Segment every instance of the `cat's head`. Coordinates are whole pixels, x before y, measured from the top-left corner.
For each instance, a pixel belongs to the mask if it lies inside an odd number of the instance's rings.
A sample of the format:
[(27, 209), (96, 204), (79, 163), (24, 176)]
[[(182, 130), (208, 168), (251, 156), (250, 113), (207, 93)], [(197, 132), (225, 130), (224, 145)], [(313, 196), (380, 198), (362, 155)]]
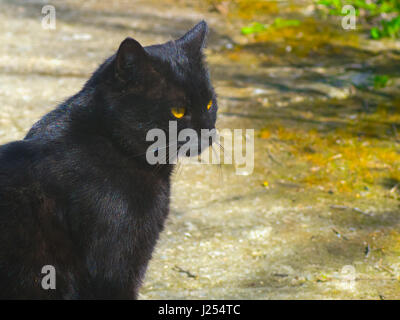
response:
[[(217, 104), (216, 95), (212, 86), (203, 53), (208, 29), (206, 22), (202, 21), (180, 38), (163, 44), (144, 47), (137, 41), (131, 38), (127, 38), (121, 43), (117, 52), (106, 64), (107, 85), (100, 84), (101, 90), (106, 91), (107, 103), (107, 112), (115, 133), (129, 145), (139, 152), (143, 152), (152, 143), (144, 141), (149, 130), (157, 128), (165, 131), (168, 143), (182, 145), (176, 141), (169, 141), (169, 121), (176, 121), (178, 132), (183, 129), (194, 129), (200, 135), (202, 129), (214, 129), (217, 115)], [(199, 138), (199, 151), (202, 150)]]

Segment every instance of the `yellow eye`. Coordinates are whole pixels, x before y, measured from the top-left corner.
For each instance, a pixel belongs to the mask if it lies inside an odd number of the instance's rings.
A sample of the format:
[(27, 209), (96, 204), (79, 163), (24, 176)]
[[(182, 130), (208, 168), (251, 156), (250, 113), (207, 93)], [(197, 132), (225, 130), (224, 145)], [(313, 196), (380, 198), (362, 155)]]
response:
[(174, 117), (178, 118), (182, 118), (185, 114), (186, 108), (182, 107), (178, 107), (180, 108), (171, 108), (171, 112), (174, 116)]
[(207, 110), (211, 110), (210, 109), (212, 106), (213, 102), (211, 99), (207, 106)]

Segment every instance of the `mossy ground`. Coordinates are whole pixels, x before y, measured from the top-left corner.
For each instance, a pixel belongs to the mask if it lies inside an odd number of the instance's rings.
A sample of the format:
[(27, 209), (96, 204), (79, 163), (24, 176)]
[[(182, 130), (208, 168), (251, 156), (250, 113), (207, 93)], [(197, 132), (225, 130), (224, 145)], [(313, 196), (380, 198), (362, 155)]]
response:
[[(255, 128), (255, 168), (251, 175), (236, 175), (234, 166), (181, 166), (174, 176), (171, 213), (152, 260), (141, 293), (142, 299), (185, 298), (284, 299), (318, 298), (327, 299), (359, 298), (374, 299), (400, 298), (400, 213), (399, 202), (400, 118), (398, 41), (370, 41), (360, 25), (356, 31), (344, 31), (337, 19), (324, 19), (311, 1), (235, 1), (228, 5), (223, 1), (117, 1), (103, 2), (53, 1), (57, 11), (57, 30), (43, 31), (40, 22), (42, 1), (3, 1), (0, 16), (0, 137), (1, 143), (22, 138), (32, 124), (59, 101), (79, 90), (94, 68), (116, 49), (125, 36), (132, 36), (147, 45), (176, 38), (203, 17), (209, 22), (211, 29), (209, 46), (206, 50), (212, 77), (219, 96), (219, 113), (218, 128)], [(300, 20), (299, 26), (279, 28), (273, 27), (254, 35), (241, 35), (241, 28), (255, 21), (271, 25), (277, 17)], [(390, 78), (384, 87), (377, 86), (376, 75)]]

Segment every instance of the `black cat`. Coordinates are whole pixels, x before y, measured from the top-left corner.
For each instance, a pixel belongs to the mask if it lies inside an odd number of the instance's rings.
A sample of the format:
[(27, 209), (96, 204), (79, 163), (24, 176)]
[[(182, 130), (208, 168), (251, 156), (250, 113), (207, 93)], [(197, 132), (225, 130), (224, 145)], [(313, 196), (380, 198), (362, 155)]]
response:
[[(178, 129), (191, 128), (200, 133), (201, 129), (213, 129), (216, 121), (217, 101), (202, 54), (208, 27), (203, 20), (180, 39), (163, 44), (143, 47), (135, 39), (127, 38), (122, 42), (116, 54), (107, 59), (94, 73), (80, 92), (65, 101), (35, 124), (23, 140), (9, 143), (0, 147), (0, 298), (47, 299), (135, 299), (158, 237), (169, 211), (170, 181), (173, 164), (150, 164), (146, 159), (146, 151), (153, 142), (146, 141), (146, 134), (150, 129), (159, 128), (167, 132), (169, 121), (177, 120)], [(54, 266), (56, 273), (56, 289), (43, 290), (41, 282), (44, 276), (41, 272), (44, 265)]]

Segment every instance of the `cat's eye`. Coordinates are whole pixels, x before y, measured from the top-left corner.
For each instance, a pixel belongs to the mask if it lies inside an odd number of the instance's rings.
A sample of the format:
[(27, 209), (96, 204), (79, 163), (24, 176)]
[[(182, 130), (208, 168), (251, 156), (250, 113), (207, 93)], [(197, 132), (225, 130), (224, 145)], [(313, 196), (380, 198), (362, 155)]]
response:
[(172, 108), (171, 107), (171, 112), (174, 116), (174, 117), (178, 118), (178, 119), (183, 117), (185, 115), (186, 109), (187, 108), (182, 107), (174, 108), (176, 107)]
[(207, 110), (211, 110), (210, 109), (212, 106), (213, 102), (214, 101), (210, 100), (207, 106)]

